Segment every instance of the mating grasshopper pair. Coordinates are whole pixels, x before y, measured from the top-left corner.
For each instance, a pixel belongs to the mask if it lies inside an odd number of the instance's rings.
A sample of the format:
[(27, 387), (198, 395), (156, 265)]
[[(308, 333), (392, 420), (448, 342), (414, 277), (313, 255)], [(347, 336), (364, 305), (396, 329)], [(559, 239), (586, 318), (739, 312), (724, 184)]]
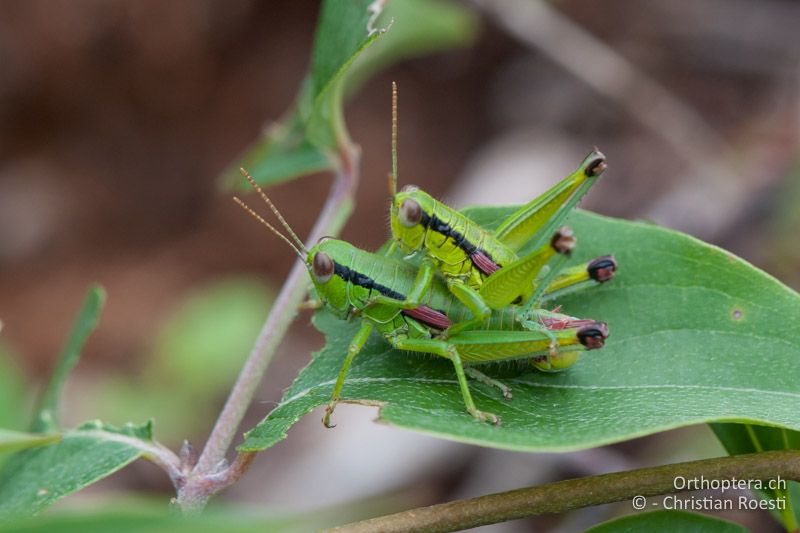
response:
[[(390, 256), (393, 246), (385, 257), (361, 250), (343, 241), (325, 237), (308, 250), (252, 178), (242, 171), (292, 237), (291, 241), (237, 198), (237, 202), (290, 246), (305, 263), (320, 300), (341, 319), (361, 318), (362, 326), (351, 341), (322, 422), (330, 428), (330, 417), (338, 401), (348, 369), (374, 329), (396, 349), (433, 354), (449, 359), (453, 364), (467, 411), (477, 420), (500, 424), (500, 418), (476, 407), (465, 375), (500, 389), (504, 397), (511, 399), (511, 390), (470, 365), (524, 358), (543, 371), (560, 371), (574, 364), (582, 351), (602, 347), (609, 333), (605, 323), (580, 319), (539, 308), (541, 302), (563, 292), (608, 281), (617, 267), (613, 257), (603, 256), (578, 267), (562, 270), (563, 260), (576, 244), (570, 229), (559, 225), (605, 168), (605, 158), (597, 151), (591, 153), (576, 172), (510, 216), (496, 232), (490, 232), (414, 187), (396, 193), (396, 88), (393, 92), (391, 228), (394, 240), (406, 252), (423, 254), (420, 267)], [(535, 242), (534, 251), (521, 257), (515, 253), (532, 238)]]

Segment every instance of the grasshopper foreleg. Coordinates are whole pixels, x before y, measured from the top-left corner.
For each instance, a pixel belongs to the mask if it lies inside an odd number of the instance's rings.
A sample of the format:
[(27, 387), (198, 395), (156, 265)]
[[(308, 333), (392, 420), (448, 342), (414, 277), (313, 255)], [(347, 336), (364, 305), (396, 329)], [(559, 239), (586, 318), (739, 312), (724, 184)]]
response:
[(367, 340), (373, 329), (373, 324), (367, 321), (363, 321), (361, 327), (352, 340), (348, 348), (347, 354), (338, 375), (330, 401), (326, 408), (322, 421), (326, 428), (331, 428), (336, 426), (330, 424), (330, 418), (338, 402), (345, 378), (351, 364), (356, 355), (360, 352)]

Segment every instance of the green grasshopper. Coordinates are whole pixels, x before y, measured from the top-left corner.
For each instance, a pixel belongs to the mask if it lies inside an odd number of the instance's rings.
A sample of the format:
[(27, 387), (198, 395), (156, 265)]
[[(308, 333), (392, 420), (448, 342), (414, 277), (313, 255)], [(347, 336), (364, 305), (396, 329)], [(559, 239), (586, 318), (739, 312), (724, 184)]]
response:
[[(415, 283), (415, 267), (399, 259), (370, 253), (334, 238), (324, 238), (308, 250), (285, 221), (273, 204), (243, 169), (244, 174), (292, 237), (294, 242), (277, 230), (238, 198), (234, 198), (241, 206), (289, 245), (305, 264), (319, 298), (338, 317), (345, 320), (359, 319), (362, 325), (351, 342), (323, 418), (324, 426), (331, 427), (330, 418), (339, 399), (348, 369), (374, 329), (395, 349), (438, 355), (450, 360), (454, 367), (466, 409), (476, 420), (497, 424), (501, 421), (496, 415), (477, 409), (467, 382), (466, 375), (500, 389), (506, 398), (512, 397), (510, 389), (469, 365), (529, 358), (538, 369), (556, 371), (572, 366), (582, 351), (601, 348), (608, 335), (606, 323), (578, 319), (554, 312), (545, 312), (535, 317), (550, 332), (530, 331), (513, 319), (519, 312), (513, 306), (491, 313), (477, 328), (446, 335), (452, 325), (471, 316), (471, 311), (452, 295), (439, 279), (432, 282), (413, 307), (407, 304), (408, 296)], [(559, 351), (555, 354), (551, 349), (552, 337), (558, 341)], [(555, 291), (563, 290), (565, 286), (554, 286)]]
[[(404, 252), (423, 256), (416, 278), (416, 283), (410, 292), (410, 303), (416, 303), (415, 298), (424, 293), (436, 270), (443, 274), (450, 292), (472, 311), (474, 319), (457, 326), (466, 329), (486, 319), (493, 310), (499, 310), (512, 303), (525, 303), (518, 318), (523, 321), (533, 306), (538, 304), (545, 288), (553, 284), (568, 286), (578, 277), (589, 275), (594, 283), (609, 281), (617, 267), (612, 256), (603, 256), (583, 266), (560, 272), (567, 254), (563, 254), (548, 271), (545, 266), (559, 251), (546, 241), (606, 168), (605, 156), (597, 150), (592, 151), (584, 160), (578, 169), (548, 191), (522, 207), (510, 216), (492, 233), (465, 216), (435, 199), (415, 186), (408, 186), (397, 193), (397, 90), (393, 83), (392, 127), (391, 228), (394, 241)], [(533, 251), (520, 257), (517, 253), (528, 242), (533, 242)], [(541, 272), (549, 272), (542, 280)]]

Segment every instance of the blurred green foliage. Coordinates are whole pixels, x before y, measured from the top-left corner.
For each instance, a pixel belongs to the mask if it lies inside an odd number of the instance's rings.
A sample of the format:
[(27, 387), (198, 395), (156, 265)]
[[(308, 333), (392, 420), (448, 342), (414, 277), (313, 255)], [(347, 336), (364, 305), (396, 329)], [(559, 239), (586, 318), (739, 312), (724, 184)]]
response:
[(166, 442), (175, 442), (206, 429), (213, 423), (213, 415), (220, 401), (233, 382), (263, 324), (274, 297), (274, 292), (267, 284), (253, 278), (242, 277), (219, 280), (195, 289), (181, 301), (163, 323), (138, 378), (122, 375), (107, 377), (94, 385), (90, 395), (98, 418), (116, 423), (153, 417), (157, 425), (159, 439)]
[(585, 533), (644, 533), (659, 532), (682, 533), (749, 533), (746, 528), (738, 524), (717, 518), (695, 513), (679, 511), (660, 510), (631, 515), (609, 521), (591, 528)]
[(398, 0), (390, 2), (378, 18), (369, 9), (381, 3), (370, 0), (352, 0), (347, 2), (327, 1), (322, 3), (309, 69), (295, 104), (280, 122), (274, 124), (223, 173), (222, 184), (228, 189), (243, 184), (238, 168), (245, 167), (261, 185), (268, 185), (319, 171), (336, 169), (339, 165), (339, 151), (350, 143), (343, 117), (343, 94), (351, 95), (361, 84), (381, 70), (402, 59), (471, 44), (477, 32), (478, 18), (470, 9), (449, 0)]
[(297, 518), (272, 517), (263, 513), (255, 514), (252, 510), (236, 508), (216, 508), (207, 510), (201, 515), (182, 516), (166, 508), (163, 502), (142, 501), (131, 498), (122, 502), (116, 503), (97, 510), (77, 511), (58, 511), (51, 514), (33, 519), (19, 520), (0, 526), (0, 533), (47, 533), (56, 531), (60, 533), (104, 533), (110, 531), (117, 533), (202, 533), (207, 532), (246, 533), (279, 532), (295, 532), (310, 531), (319, 527), (319, 523), (312, 525)]
[(59, 408), (62, 389), (71, 371), (78, 362), (83, 348), (88, 338), (97, 326), (106, 298), (105, 290), (98, 285), (93, 285), (88, 290), (69, 335), (58, 358), (50, 379), (42, 395), (32, 426), (33, 431), (56, 431), (59, 427)]
[(28, 421), (24, 411), (27, 398), (27, 380), (23, 373), (13, 362), (21, 358), (12, 350), (8, 344), (0, 340), (0, 427), (11, 429), (22, 429)]

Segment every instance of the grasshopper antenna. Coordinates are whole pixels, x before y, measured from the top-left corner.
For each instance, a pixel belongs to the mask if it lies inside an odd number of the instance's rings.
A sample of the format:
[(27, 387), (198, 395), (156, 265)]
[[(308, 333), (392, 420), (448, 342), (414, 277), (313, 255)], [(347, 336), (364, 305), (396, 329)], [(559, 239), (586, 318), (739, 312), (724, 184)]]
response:
[(274, 214), (278, 219), (283, 227), (287, 230), (289, 234), (297, 245), (296, 249), (298, 248), (307, 254), (307, 250), (303, 242), (295, 233), (276, 207), (248, 172), (244, 168), (240, 168), (240, 171), (258, 193)]
[(392, 170), (390, 182), (390, 191), (393, 198), (397, 192), (398, 163), (397, 165), (397, 125), (398, 121), (397, 116), (397, 98), (397, 86), (396, 82), (392, 82), (392, 116), (391, 139), (392, 165)]
[(239, 198), (234, 196), (233, 200), (241, 206), (246, 211), (260, 222), (285, 242), (289, 245), (303, 262), (306, 258), (295, 245), (292, 241), (280, 232), (258, 214)]

